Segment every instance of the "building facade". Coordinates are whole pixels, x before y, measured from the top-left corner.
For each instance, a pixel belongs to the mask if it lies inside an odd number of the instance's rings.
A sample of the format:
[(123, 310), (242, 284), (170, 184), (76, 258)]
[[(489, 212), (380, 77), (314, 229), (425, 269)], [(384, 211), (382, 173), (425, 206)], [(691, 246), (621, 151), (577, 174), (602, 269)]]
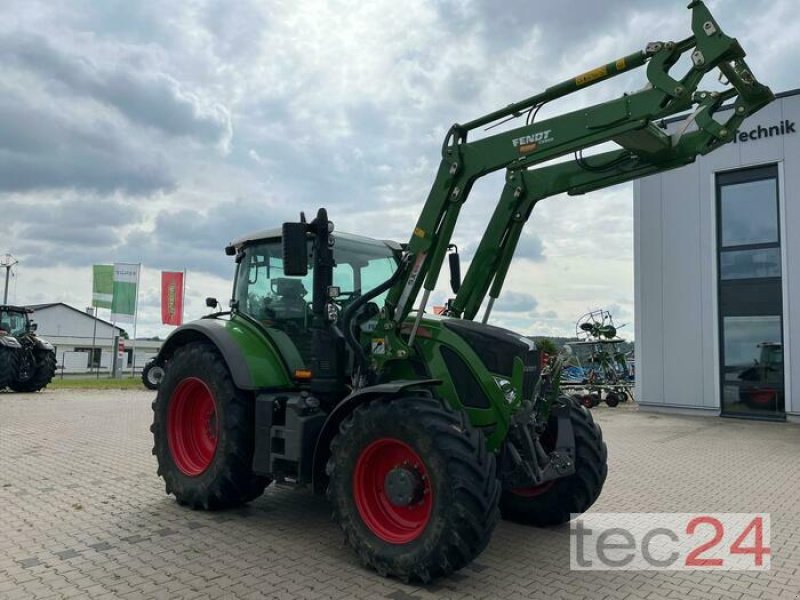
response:
[[(779, 94), (777, 100), (744, 123), (733, 142), (682, 168), (634, 182), (634, 213), (637, 399), (644, 408), (680, 410), (715, 415), (800, 420), (800, 237), (794, 231), (800, 220), (800, 90)], [(670, 131), (677, 131), (682, 123), (670, 123)]]
[[(34, 312), (31, 319), (37, 323), (37, 333), (55, 346), (58, 371), (66, 373), (111, 372), (113, 354), (120, 349), (114, 345), (115, 339), (125, 333), (122, 328), (64, 303), (50, 303), (29, 306)], [(147, 340), (123, 340), (124, 349), (123, 368), (139, 370), (157, 353), (162, 342)]]

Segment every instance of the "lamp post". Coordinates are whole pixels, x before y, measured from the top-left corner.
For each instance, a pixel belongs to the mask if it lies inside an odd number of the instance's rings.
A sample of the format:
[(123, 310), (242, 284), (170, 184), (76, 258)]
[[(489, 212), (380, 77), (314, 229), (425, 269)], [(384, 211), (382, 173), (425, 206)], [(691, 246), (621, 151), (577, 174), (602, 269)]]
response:
[(6, 305), (8, 298), (8, 290), (11, 268), (20, 262), (11, 255), (7, 253), (0, 261), (0, 267), (5, 268), (5, 282), (4, 289), (3, 304)]

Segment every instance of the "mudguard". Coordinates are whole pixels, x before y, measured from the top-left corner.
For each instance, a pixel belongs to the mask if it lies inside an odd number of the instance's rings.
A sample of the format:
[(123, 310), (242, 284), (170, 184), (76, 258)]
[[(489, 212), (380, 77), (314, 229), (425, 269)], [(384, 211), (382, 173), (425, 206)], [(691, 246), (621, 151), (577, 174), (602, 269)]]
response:
[(279, 389), (295, 387), (289, 374), (287, 366), (279, 351), (265, 334), (258, 330), (256, 326), (241, 318), (232, 317), (228, 318), (213, 317), (186, 323), (171, 333), (160, 350), (157, 359), (161, 363), (167, 363), (178, 348), (186, 344), (197, 341), (205, 341), (214, 345), (222, 355), (237, 387), (244, 390), (266, 389)]
[(51, 352), (55, 352), (55, 349), (53, 345), (45, 339), (41, 338), (37, 336), (33, 336), (32, 339), (36, 348), (39, 349)]
[(21, 344), (19, 342), (15, 337), (9, 336), (0, 336), (0, 346), (17, 349), (21, 348)]
[(323, 493), (327, 478), (325, 471), (326, 464), (330, 455), (330, 445), (338, 431), (341, 423), (356, 408), (376, 397), (389, 397), (397, 395), (411, 388), (429, 388), (443, 383), (438, 379), (420, 379), (416, 380), (397, 380), (390, 382), (362, 388), (344, 398), (329, 414), (318, 437), (314, 453), (313, 472), (313, 485), (315, 493)]

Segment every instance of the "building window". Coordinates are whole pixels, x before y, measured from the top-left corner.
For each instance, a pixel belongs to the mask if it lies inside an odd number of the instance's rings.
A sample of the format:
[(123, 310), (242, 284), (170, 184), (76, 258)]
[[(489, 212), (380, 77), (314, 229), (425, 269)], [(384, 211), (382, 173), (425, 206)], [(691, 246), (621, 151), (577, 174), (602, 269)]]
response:
[(773, 165), (717, 174), (718, 275), (720, 333), (722, 411), (724, 415), (782, 418), (784, 414), (784, 374), (783, 367), (781, 249), (777, 166)]
[(74, 352), (80, 352), (87, 353), (87, 368), (99, 368), (100, 366), (101, 357), (102, 349), (97, 347), (93, 348), (89, 347), (76, 347)]

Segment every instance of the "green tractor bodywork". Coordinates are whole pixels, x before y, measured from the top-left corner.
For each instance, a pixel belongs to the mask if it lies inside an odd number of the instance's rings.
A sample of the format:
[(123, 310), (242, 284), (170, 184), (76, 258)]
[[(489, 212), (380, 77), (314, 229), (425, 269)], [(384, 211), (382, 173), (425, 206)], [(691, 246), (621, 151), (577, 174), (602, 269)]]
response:
[[(682, 166), (732, 140), (741, 122), (773, 99), (772, 92), (753, 78), (737, 40), (726, 36), (701, 1), (691, 1), (693, 35), (679, 42), (659, 42), (468, 123), (453, 125), (443, 142), (441, 167), (407, 245), (335, 232), (324, 208), (313, 218), (241, 238), (225, 249), (237, 262), (231, 309), (179, 327), (166, 341), (157, 359), (167, 367), (154, 406), (155, 453), (168, 488), (183, 503), (206, 508), (234, 505), (257, 497), (271, 480), (312, 485), (318, 493), (326, 490), (347, 540), (367, 565), (405, 579), (429, 580), (464, 566), (486, 546), (500, 507), (504, 516), (527, 523), (556, 525), (589, 508), (599, 495), (606, 475), (606, 448), (588, 412), (558, 394), (559, 356), (544, 366), (534, 343), (520, 334), (486, 324), (494, 302), (499, 296), (523, 227), (538, 201), (560, 193), (579, 194)], [(476, 179), (505, 168), (505, 187), (463, 280), (451, 240), (460, 210)], [(537, 122), (534, 117), (544, 104), (646, 64), (649, 86), (621, 98)], [(427, 302), (449, 253), (453, 294), (440, 317), (426, 313)], [(527, 117), (525, 126), (470, 141), (469, 132), (517, 117)], [(697, 91), (703, 77), (716, 68), (729, 80), (722, 92)], [(669, 116), (692, 110), (686, 127), (671, 136), (659, 123)], [(669, 74), (684, 53), (691, 57), (692, 67), (679, 79)], [(618, 149), (584, 157), (581, 152), (611, 141)], [(719, 111), (726, 100), (732, 103), (725, 121)], [(485, 304), (482, 322), (472, 321)]]

